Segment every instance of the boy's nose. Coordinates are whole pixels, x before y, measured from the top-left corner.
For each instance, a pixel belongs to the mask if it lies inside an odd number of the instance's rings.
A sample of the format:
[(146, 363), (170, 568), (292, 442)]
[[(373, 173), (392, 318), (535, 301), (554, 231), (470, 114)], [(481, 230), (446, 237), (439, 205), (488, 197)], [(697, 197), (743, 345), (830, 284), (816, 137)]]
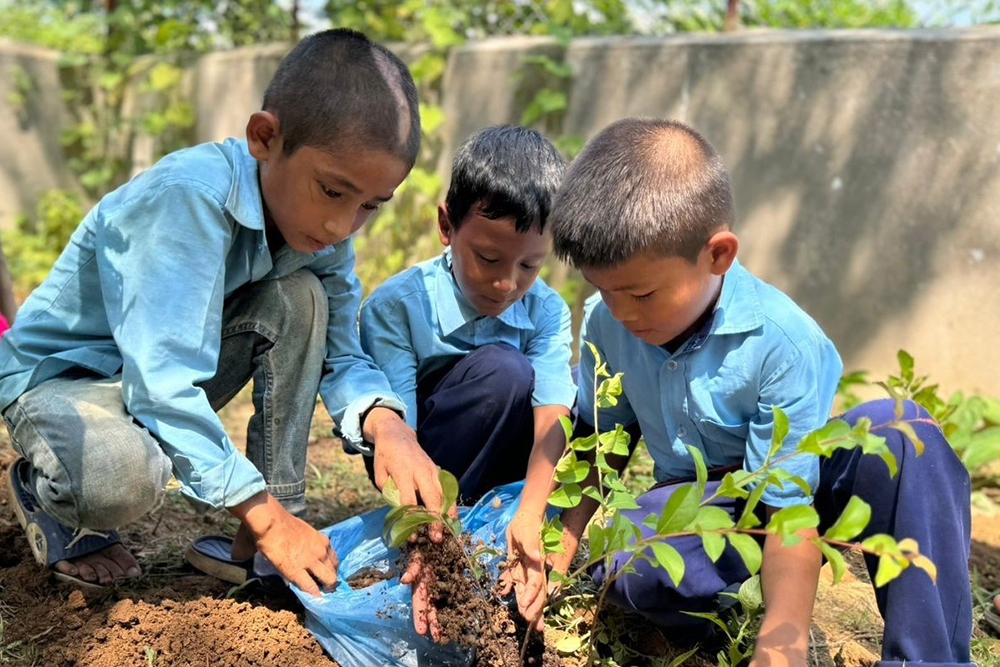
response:
[(510, 278), (502, 278), (494, 281), (494, 288), (499, 292), (505, 295), (513, 294), (516, 290), (516, 282)]

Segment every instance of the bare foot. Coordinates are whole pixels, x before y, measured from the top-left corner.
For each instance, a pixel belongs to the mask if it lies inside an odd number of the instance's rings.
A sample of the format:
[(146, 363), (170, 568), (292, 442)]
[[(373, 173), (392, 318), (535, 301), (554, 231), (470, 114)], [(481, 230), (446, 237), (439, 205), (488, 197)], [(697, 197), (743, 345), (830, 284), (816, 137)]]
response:
[(110, 546), (102, 550), (82, 556), (71, 561), (67, 560), (57, 562), (54, 567), (58, 572), (79, 578), (85, 581), (105, 585), (115, 581), (137, 577), (142, 573), (135, 557), (130, 553), (119, 543)]
[(252, 534), (245, 524), (241, 523), (239, 528), (233, 539), (233, 543), (231, 551), (231, 558), (236, 561), (241, 561), (249, 559), (253, 557), (257, 550), (255, 542)]

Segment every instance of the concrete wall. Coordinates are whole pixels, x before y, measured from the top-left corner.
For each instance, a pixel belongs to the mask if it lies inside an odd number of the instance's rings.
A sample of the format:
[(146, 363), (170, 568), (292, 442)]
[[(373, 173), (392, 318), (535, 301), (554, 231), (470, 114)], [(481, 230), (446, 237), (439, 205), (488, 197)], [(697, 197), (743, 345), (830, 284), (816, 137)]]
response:
[[(610, 121), (625, 115), (676, 117), (697, 127), (716, 145), (731, 167), (740, 221), (738, 226), (743, 264), (786, 291), (814, 316), (839, 346), (848, 368), (866, 368), (881, 377), (894, 368), (896, 350), (903, 346), (917, 357), (918, 371), (929, 373), (946, 389), (1000, 391), (1000, 279), (1000, 129), (995, 110), (1000, 98), (1000, 28), (946, 31), (751, 32), (729, 36), (576, 39), (566, 48), (546, 39), (514, 38), (474, 44), (453, 52), (444, 78), (445, 158), (473, 130), (492, 123), (517, 121), (531, 93), (532, 81), (515, 77), (526, 53), (543, 52), (570, 63), (575, 77), (565, 84), (570, 106), (559, 121), (563, 132), (589, 137)], [(204, 56), (192, 69), (188, 83), (197, 108), (199, 141), (242, 135), (247, 115), (259, 107), (263, 89), (287, 47), (275, 45)], [(52, 92), (29, 114), (27, 128), (13, 124), (4, 93), (6, 63), (27, 51), (0, 45), (0, 136), (18, 137), (0, 152), (0, 220), (42, 188), (67, 181), (58, 154), (59, 96)], [(47, 82), (55, 83), (54, 55), (39, 52), (31, 64)]]
[[(39, 194), (46, 189), (73, 187), (74, 180), (65, 163), (59, 133), (70, 123), (62, 97), (57, 52), (37, 47), (15, 44), (0, 39), (0, 228), (8, 228), (18, 213), (32, 209)], [(23, 103), (15, 103), (12, 96), (22, 93), (17, 81), (25, 76), (31, 82)]]

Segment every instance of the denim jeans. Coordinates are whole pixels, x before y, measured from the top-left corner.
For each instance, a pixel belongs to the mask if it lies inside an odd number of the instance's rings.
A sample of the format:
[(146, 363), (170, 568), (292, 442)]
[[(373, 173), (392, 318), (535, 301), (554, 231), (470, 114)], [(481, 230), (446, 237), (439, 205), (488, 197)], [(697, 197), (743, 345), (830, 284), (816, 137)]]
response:
[[(160, 505), (173, 466), (155, 438), (129, 414), (123, 399), (121, 376), (105, 378), (80, 369), (41, 384), (24, 393), (3, 414), (16, 451), (30, 462), (29, 487), (45, 512), (67, 527), (106, 531), (130, 523)], [(225, 302), (217, 375), (200, 385), (215, 411), (227, 404), (252, 377), (254, 412), (248, 423), (246, 456), (262, 473), (269, 491), (292, 514), (304, 513), (306, 447), (324, 361), (328, 312), (327, 299), (318, 277), (304, 269), (279, 279), (249, 284), (233, 293)], [(164, 323), (169, 323), (170, 313), (164, 313)]]

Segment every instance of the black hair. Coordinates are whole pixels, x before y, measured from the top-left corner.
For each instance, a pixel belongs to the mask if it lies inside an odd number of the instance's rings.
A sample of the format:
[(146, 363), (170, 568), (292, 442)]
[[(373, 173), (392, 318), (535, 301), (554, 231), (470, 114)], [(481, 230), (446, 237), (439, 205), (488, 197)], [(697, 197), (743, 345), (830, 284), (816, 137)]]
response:
[(491, 219), (513, 217), (516, 231), (523, 233), (535, 226), (542, 231), (550, 212), (553, 197), (565, 172), (566, 162), (557, 149), (538, 131), (505, 124), (479, 130), (459, 147), (453, 159), (450, 185), (446, 198), (449, 219), (453, 228), (457, 230), (474, 206), (480, 214)]
[[(310, 35), (299, 42), (282, 61), (264, 94), (263, 109), (278, 116), (283, 139), (283, 151), (287, 156), (303, 145), (326, 149), (332, 145), (383, 150), (398, 157), (411, 168), (416, 161), (420, 145), (420, 120), (416, 89), (408, 68), (395, 54), (355, 30), (333, 29)], [(406, 137), (401, 137), (401, 128), (406, 125)]]
[(612, 123), (591, 140), (570, 166), (563, 184), (555, 198), (550, 224), (557, 256), (579, 267), (604, 268), (616, 266), (645, 251), (652, 251), (665, 256), (678, 256), (694, 262), (711, 235), (721, 227), (733, 225), (735, 214), (728, 172), (721, 158), (702, 135), (680, 122), (655, 119), (626, 118)]

